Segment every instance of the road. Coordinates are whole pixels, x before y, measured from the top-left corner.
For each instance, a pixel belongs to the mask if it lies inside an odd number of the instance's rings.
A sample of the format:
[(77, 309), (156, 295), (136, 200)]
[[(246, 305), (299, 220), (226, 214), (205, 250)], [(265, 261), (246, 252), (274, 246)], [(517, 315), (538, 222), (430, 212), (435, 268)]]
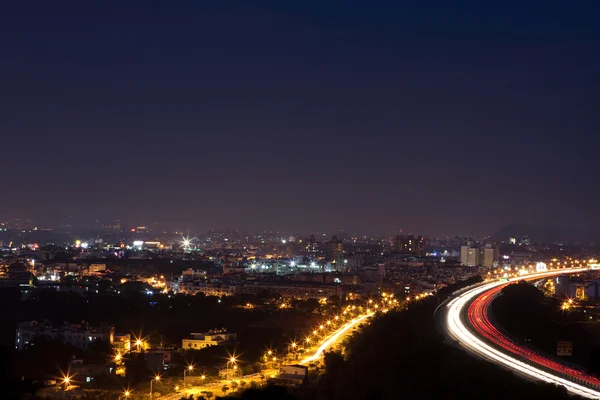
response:
[(307, 364), (313, 361), (318, 360), (323, 352), (339, 343), (343, 337), (362, 322), (373, 315), (375, 314), (371, 312), (357, 317), (349, 321), (321, 341), (319, 346), (314, 353), (300, 361), (299, 360), (299, 364)]
[(511, 281), (540, 279), (566, 273), (579, 273), (588, 269), (580, 268), (578, 269), (563, 269), (533, 274), (505, 282), (494, 281), (474, 287), (462, 292), (442, 307), (444, 329), (447, 336), (458, 342), (460, 346), (471, 353), (493, 362), (526, 378), (543, 381), (564, 386), (571, 392), (587, 398), (600, 398), (600, 380), (575, 369), (567, 367), (548, 357), (525, 347), (506, 336), (493, 326), (488, 315), (488, 307), (504, 286), (508, 285)]
[[(322, 354), (326, 351), (338, 345), (345, 336), (350, 333), (362, 323), (376, 313), (371, 312), (360, 315), (349, 321), (327, 336), (320, 341), (314, 352), (296, 363), (303, 365), (319, 360)], [(231, 389), (230, 380), (223, 380), (223, 381), (200, 386), (195, 386), (185, 389), (185, 393), (176, 393), (165, 395), (160, 397), (161, 400), (175, 400), (180, 398), (184, 395), (188, 395), (192, 393), (196, 395), (203, 391), (211, 391), (216, 395), (221, 394), (220, 388), (226, 383)], [(254, 374), (234, 379), (237, 381), (244, 380), (248, 382), (252, 381), (261, 382), (260, 374)]]

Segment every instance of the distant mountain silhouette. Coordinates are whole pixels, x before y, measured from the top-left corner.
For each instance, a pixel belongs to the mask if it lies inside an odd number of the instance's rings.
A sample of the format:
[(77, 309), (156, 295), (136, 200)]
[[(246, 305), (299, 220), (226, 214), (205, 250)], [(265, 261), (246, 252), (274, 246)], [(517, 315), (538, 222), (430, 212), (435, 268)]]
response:
[(595, 244), (600, 243), (600, 232), (587, 232), (575, 229), (562, 228), (558, 227), (535, 227), (524, 224), (514, 223), (501, 228), (491, 235), (492, 240), (500, 242), (502, 241), (507, 242), (509, 238), (514, 237), (518, 239), (526, 236), (530, 239), (532, 243), (547, 243), (549, 244), (559, 242), (575, 244), (575, 243), (586, 244)]

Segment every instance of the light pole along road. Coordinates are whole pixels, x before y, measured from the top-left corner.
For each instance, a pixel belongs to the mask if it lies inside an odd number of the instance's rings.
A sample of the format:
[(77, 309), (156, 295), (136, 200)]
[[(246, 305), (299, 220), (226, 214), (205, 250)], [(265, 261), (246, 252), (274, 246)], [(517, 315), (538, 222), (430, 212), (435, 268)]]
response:
[(564, 386), (569, 392), (588, 398), (600, 398), (600, 380), (575, 369), (566, 366), (519, 344), (502, 333), (492, 325), (488, 317), (488, 306), (506, 284), (520, 280), (533, 280), (550, 277), (562, 274), (570, 274), (584, 272), (588, 268), (575, 268), (573, 269), (563, 269), (537, 273), (509, 280), (509, 282), (493, 281), (465, 290), (440, 308), (445, 312), (442, 323), (446, 335), (457, 342), (461, 347), (470, 352), (525, 377)]
[[(344, 337), (363, 322), (374, 315), (376, 313), (370, 311), (360, 315), (345, 323), (329, 335), (320, 341), (315, 351), (298, 362), (301, 365), (310, 363), (314, 361), (319, 360), (324, 351), (325, 351), (339, 343)], [(224, 383), (222, 382), (206, 385), (187, 388), (187, 391), (196, 390), (200, 388), (218, 388)], [(159, 399), (163, 400), (174, 400), (183, 396), (187, 392), (164, 395)], [(244, 379), (259, 380), (259, 374), (253, 374), (249, 376), (242, 377), (239, 379)]]
[(299, 364), (306, 364), (319, 359), (323, 352), (337, 343), (344, 335), (350, 331), (359, 324), (366, 319), (374, 315), (374, 312), (369, 312), (359, 316), (349, 321), (335, 331), (320, 342), (320, 344), (314, 353), (308, 356), (299, 362)]

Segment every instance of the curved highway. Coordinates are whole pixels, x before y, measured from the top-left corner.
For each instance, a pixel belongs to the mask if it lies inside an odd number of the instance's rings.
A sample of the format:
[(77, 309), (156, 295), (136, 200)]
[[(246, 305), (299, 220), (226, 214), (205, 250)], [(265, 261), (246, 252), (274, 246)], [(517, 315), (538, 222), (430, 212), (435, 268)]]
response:
[[(493, 326), (488, 317), (488, 309), (491, 302), (509, 282), (493, 281), (466, 290), (446, 304), (445, 311), (444, 326), (447, 336), (455, 340), (468, 351), (497, 364), (527, 378), (539, 380), (563, 386), (572, 393), (589, 398), (600, 398), (600, 380), (575, 369), (563, 365), (550, 358), (523, 346), (512, 340)], [(548, 271), (512, 279), (510, 281), (527, 280), (533, 280), (568, 273), (578, 273), (588, 270), (585, 268)]]

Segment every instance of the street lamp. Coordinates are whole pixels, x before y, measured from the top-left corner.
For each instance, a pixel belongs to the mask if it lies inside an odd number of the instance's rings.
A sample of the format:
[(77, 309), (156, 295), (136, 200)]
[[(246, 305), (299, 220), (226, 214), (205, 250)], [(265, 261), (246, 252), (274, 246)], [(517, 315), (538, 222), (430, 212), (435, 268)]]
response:
[[(233, 369), (237, 369), (236, 361), (237, 361), (235, 356), (231, 356), (228, 361), (226, 365), (227, 367), (227, 371), (229, 371), (229, 364), (231, 363), (233, 367)], [(228, 374), (229, 376), (229, 373)]]
[(194, 368), (193, 365), (188, 365), (188, 367), (184, 370), (183, 379), (183, 385), (185, 389), (186, 379), (186, 373), (189, 372), (193, 371)]
[(157, 382), (160, 381), (160, 375), (156, 375), (150, 382), (150, 398), (152, 398), (153, 388), (153, 382)]
[(67, 390), (70, 382), (70, 377), (68, 375), (63, 378), (63, 382), (65, 385), (65, 391)]
[(132, 393), (128, 390), (127, 389), (124, 393), (119, 396), (119, 400), (123, 399), (123, 398), (127, 399), (131, 394)]

